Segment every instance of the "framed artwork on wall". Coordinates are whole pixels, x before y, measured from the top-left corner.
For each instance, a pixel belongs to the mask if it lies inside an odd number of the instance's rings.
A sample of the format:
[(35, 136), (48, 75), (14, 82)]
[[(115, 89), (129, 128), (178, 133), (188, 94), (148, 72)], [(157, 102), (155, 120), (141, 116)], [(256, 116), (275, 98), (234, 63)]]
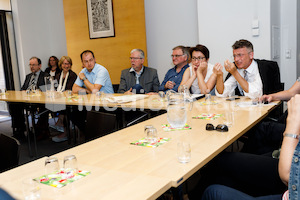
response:
[(114, 30), (113, 13), (112, 0), (87, 0), (87, 10), (88, 14), (89, 30), (90, 38), (92, 39), (97, 38), (110, 37), (114, 37)]

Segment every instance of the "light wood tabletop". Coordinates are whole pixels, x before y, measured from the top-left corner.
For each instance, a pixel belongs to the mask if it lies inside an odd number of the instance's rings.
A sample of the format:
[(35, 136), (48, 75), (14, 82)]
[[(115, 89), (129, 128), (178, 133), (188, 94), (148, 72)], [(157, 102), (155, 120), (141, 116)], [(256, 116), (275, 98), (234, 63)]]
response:
[[(202, 99), (193, 103), (193, 107), (188, 113), (188, 118), (187, 122), (192, 128), (188, 130), (165, 131), (162, 127), (163, 124), (167, 124), (167, 114), (164, 114), (105, 136), (100, 138), (59, 153), (55, 155), (61, 162), (66, 155), (76, 155), (79, 169), (91, 171), (91, 174), (61, 189), (53, 188), (50, 186), (42, 185), (42, 191), (43, 199), (80, 199), (84, 198), (91, 199), (154, 199), (158, 197), (170, 188), (179, 186), (181, 184), (217, 155), (229, 146), (247, 131), (265, 117), (277, 105), (273, 104), (259, 106), (251, 104), (249, 99), (245, 98), (235, 101), (227, 101), (222, 98), (218, 98), (214, 97), (210, 105), (204, 105), (207, 103)], [(16, 197), (21, 198), (22, 194), (20, 187), (20, 181), (25, 175), (34, 178), (43, 174), (44, 162), (45, 158), (43, 158), (0, 174), (0, 185), (10, 193)], [(133, 145), (129, 144), (144, 137), (144, 126), (150, 124), (157, 128), (159, 138), (171, 138), (171, 140), (155, 148)], [(234, 112), (234, 124), (230, 127), (228, 132), (206, 131), (205, 127), (208, 122), (216, 125), (225, 123), (222, 115), (227, 112)], [(184, 141), (191, 143), (191, 161), (185, 164), (179, 163), (177, 159), (177, 142)], [(213, 120), (201, 119), (191, 119), (204, 113), (213, 114), (221, 114), (221, 116)], [(57, 198), (52, 197), (57, 194)]]

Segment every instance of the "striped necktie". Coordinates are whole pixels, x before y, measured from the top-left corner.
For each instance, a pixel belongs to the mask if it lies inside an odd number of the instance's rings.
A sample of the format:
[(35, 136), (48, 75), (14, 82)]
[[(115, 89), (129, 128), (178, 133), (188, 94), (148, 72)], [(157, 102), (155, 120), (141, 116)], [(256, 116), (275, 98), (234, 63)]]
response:
[(29, 87), (26, 89), (33, 89), (33, 88), (36, 84), (35, 79), (36, 75), (34, 72), (31, 77)]

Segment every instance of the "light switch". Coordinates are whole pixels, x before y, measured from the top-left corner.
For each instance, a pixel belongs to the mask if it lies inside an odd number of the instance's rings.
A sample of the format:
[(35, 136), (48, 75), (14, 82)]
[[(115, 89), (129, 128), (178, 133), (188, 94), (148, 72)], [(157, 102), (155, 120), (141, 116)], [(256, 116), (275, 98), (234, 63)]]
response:
[(286, 60), (287, 59), (291, 59), (291, 49), (287, 49), (285, 55)]
[(259, 28), (259, 21), (257, 20), (253, 20), (252, 23), (252, 29), (256, 29)]
[(252, 29), (252, 36), (259, 36), (259, 29)]

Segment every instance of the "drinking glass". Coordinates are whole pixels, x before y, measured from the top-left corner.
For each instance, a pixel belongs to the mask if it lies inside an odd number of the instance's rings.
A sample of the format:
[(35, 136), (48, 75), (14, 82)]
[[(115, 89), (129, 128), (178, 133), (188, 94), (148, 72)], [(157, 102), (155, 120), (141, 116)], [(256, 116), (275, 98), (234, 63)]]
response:
[(178, 89), (178, 93), (184, 94), (183, 95), (183, 97), (185, 101), (190, 101), (190, 97), (191, 97), (189, 89), (186, 85), (180, 85)]
[(40, 190), (39, 183), (36, 181), (30, 178), (27, 178), (22, 181), (22, 187), (23, 195), (25, 200), (36, 200), (40, 199)]
[(64, 169), (68, 171), (68, 170), (73, 171), (75, 171), (75, 174), (78, 170), (77, 165), (77, 159), (75, 155), (67, 155), (69, 156), (65, 156), (64, 159)]
[(0, 90), (0, 94), (4, 94), (8, 91), (4, 88), (1, 88)]
[(152, 127), (148, 128), (146, 130), (146, 137), (148, 142), (153, 143), (157, 142), (158, 139), (157, 132), (156, 128)]
[[(183, 97), (183, 95), (177, 94), (175, 95), (172, 95), (173, 97), (171, 97), (168, 103), (167, 112), (167, 119), (171, 127), (176, 128), (183, 128), (187, 120), (187, 112), (185, 103)], [(175, 97), (173, 96), (177, 96)]]
[(177, 147), (177, 157), (179, 162), (182, 163), (186, 163), (190, 162), (191, 158), (191, 148), (189, 143), (187, 142), (178, 142)]
[(165, 97), (165, 93), (163, 91), (159, 91), (159, 93), (158, 94), (161, 99), (164, 99)]
[(149, 128), (154, 128), (154, 126), (152, 125), (145, 125), (144, 128), (144, 133), (147, 140), (147, 132)]
[(52, 173), (60, 171), (59, 170), (59, 163), (57, 158), (55, 157), (50, 157), (46, 159), (45, 162), (45, 172), (47, 175)]
[(231, 127), (234, 123), (234, 112), (226, 112), (224, 115), (224, 124), (228, 126), (229, 127)]
[(71, 98), (72, 94), (72, 90), (66, 90), (66, 94), (68, 98)]

